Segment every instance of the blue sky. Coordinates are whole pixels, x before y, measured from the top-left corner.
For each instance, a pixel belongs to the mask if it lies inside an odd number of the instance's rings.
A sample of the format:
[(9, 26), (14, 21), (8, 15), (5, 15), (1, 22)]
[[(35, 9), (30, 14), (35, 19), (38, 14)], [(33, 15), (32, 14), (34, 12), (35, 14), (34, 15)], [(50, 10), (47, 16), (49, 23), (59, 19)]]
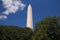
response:
[[(0, 25), (12, 25), (16, 26), (25, 27), (26, 25), (27, 14), (27, 10), (28, 4), (31, 4), (33, 9), (33, 21), (34, 25), (36, 22), (41, 20), (46, 17), (51, 16), (60, 16), (60, 0), (21, 0), (26, 6), (22, 12), (20, 9), (15, 13), (13, 14), (9, 14), (7, 19), (0, 20)], [(5, 9), (1, 6), (2, 4), (2, 2), (0, 0), (0, 15)]]

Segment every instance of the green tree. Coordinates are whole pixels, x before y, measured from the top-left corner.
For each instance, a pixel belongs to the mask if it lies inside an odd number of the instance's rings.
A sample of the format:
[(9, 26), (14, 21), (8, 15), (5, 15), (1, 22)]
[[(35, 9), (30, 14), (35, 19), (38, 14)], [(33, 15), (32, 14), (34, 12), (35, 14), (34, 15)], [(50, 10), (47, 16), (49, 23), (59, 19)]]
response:
[(37, 22), (35, 25), (35, 29), (36, 29), (32, 37), (32, 40), (60, 40), (59, 36), (60, 38), (60, 25), (59, 20), (60, 18), (55, 16), (54, 17), (50, 17), (46, 18), (41, 21)]
[(30, 40), (30, 35), (31, 37), (32, 30), (28, 28), (22, 28), (15, 26), (0, 26), (0, 40)]

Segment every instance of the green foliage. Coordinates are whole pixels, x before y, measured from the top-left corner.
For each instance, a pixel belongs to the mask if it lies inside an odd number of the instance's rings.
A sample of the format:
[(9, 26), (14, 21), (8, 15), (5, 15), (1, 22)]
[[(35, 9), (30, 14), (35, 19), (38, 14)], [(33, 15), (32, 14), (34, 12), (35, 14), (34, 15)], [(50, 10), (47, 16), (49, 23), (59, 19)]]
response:
[(59, 23), (60, 19), (59, 21), (60, 18), (55, 16), (54, 17), (50, 17), (46, 18), (45, 19), (41, 21), (36, 23), (35, 25), (35, 29), (36, 29), (32, 37), (32, 40), (60, 40), (60, 24)]
[(28, 40), (30, 37), (32, 31), (30, 29), (26, 28), (21, 28), (13, 26), (0, 26), (0, 40)]
[(55, 17), (48, 17), (44, 19), (43, 20), (36, 23), (35, 26), (35, 30), (32, 31), (31, 29), (27, 28), (22, 28), (15, 26), (2, 26), (1, 24), (0, 29), (0, 40), (60, 40), (60, 17), (53, 16)]

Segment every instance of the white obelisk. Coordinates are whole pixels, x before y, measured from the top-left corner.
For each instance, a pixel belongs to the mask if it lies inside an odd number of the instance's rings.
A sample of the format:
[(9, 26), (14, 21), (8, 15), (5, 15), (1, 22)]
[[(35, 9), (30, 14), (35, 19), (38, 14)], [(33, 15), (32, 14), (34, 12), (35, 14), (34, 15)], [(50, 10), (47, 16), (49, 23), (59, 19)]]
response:
[(29, 3), (27, 11), (27, 27), (31, 29), (33, 29), (33, 23), (32, 12), (32, 7)]

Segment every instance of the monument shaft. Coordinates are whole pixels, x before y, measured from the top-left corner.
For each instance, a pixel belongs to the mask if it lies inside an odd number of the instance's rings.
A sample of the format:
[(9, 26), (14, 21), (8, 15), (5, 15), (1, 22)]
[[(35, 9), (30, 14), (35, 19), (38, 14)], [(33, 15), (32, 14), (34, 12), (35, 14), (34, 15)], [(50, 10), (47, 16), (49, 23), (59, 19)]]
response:
[(27, 26), (28, 28), (33, 29), (33, 24), (32, 13), (32, 8), (30, 4), (29, 4), (27, 12)]

